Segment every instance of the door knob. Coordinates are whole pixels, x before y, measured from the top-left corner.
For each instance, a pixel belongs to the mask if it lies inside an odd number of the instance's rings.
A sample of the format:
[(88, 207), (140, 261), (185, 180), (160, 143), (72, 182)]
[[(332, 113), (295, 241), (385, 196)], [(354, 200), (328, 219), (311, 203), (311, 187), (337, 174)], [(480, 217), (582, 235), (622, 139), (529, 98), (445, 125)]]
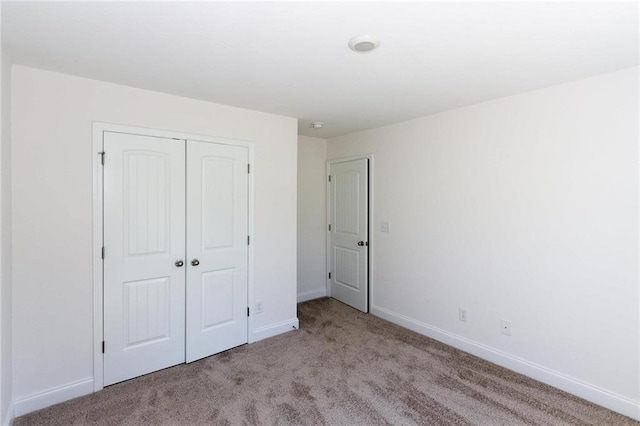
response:
[(365, 244), (365, 242), (364, 241), (360, 241), (356, 244), (359, 246), (364, 246)]
[(194, 259), (191, 261), (191, 265), (193, 266), (197, 266), (199, 265), (199, 261), (198, 259)]
[(185, 263), (181, 260), (179, 260), (175, 262), (175, 266), (178, 267), (182, 267), (184, 264)]

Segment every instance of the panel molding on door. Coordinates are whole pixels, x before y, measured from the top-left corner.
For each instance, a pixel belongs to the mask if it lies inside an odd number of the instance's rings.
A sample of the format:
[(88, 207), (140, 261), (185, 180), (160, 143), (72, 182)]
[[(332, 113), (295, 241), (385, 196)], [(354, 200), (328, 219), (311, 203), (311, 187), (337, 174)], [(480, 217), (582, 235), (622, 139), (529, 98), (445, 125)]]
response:
[(171, 139), (109, 132), (104, 132), (104, 149), (109, 152), (109, 162), (104, 168), (104, 246), (106, 250), (104, 261), (104, 340), (108, 347), (104, 354), (104, 385), (108, 385), (184, 362), (185, 358), (184, 338), (185, 334), (184, 308), (185, 300), (185, 279), (184, 268), (177, 267), (175, 262), (185, 256), (185, 213), (184, 209), (185, 189), (185, 142)]
[(351, 306), (364, 312), (368, 312), (368, 159), (359, 159), (348, 161), (330, 163), (330, 173), (331, 179), (329, 191), (329, 222), (331, 226), (329, 237), (330, 292), (331, 296)]
[(187, 146), (187, 240), (186, 361), (190, 362), (248, 342), (247, 308), (248, 304), (248, 247), (247, 243), (248, 229), (248, 149), (243, 147), (215, 144), (189, 140)]

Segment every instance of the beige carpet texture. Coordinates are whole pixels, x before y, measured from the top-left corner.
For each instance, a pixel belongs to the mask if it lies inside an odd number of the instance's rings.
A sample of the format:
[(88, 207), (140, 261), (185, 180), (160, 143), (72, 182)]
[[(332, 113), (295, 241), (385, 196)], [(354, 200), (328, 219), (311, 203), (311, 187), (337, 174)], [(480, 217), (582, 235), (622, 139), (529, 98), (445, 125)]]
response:
[(301, 329), (250, 345), (245, 345), (187, 365), (181, 365), (108, 387), (100, 392), (60, 404), (16, 419), (15, 426), (37, 425), (349, 425), (640, 425), (638, 422), (370, 315), (364, 314), (334, 300), (325, 298), (297, 305)]

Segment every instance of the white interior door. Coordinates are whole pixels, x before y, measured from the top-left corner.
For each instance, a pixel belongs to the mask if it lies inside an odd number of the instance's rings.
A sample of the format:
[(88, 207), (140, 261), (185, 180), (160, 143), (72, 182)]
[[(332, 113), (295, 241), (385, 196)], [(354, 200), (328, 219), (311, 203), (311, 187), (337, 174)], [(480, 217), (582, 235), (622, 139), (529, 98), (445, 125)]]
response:
[(364, 312), (368, 312), (368, 159), (363, 159), (330, 164), (330, 216), (329, 220), (330, 228), (330, 290), (331, 296), (351, 306)]
[(104, 169), (104, 310), (104, 386), (184, 362), (185, 358), (185, 267), (176, 262), (185, 260), (185, 141), (118, 133), (104, 132), (104, 147), (106, 154)]
[(188, 140), (187, 145), (187, 235), (187, 363), (231, 348), (247, 342), (248, 314), (247, 310), (248, 270), (248, 148), (242, 147), (207, 143)]

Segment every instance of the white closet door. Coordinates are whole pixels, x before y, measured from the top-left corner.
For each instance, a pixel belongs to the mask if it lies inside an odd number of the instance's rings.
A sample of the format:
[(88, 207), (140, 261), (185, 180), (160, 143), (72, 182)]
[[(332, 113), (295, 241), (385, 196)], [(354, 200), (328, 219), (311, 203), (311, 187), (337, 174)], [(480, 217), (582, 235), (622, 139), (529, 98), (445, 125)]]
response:
[(192, 141), (188, 140), (187, 145), (187, 332), (186, 360), (190, 362), (220, 352), (247, 342), (248, 231), (248, 148)]
[(363, 159), (330, 164), (331, 181), (330, 186), (330, 258), (331, 270), (330, 289), (332, 297), (364, 312), (368, 312), (368, 159)]
[(135, 135), (105, 132), (104, 141), (105, 156), (104, 175), (104, 336), (105, 342), (104, 365), (104, 384), (108, 385), (184, 362), (185, 358), (185, 267), (176, 262), (185, 259), (185, 141)]

